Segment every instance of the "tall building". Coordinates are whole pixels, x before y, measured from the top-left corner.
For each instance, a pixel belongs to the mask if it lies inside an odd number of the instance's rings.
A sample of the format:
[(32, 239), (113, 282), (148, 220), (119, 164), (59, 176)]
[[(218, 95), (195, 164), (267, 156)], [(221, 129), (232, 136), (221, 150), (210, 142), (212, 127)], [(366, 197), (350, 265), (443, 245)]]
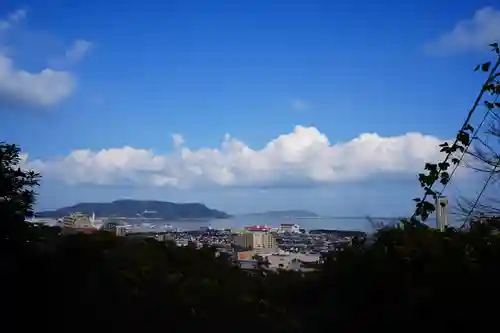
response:
[(233, 235), (232, 239), (234, 244), (245, 249), (252, 249), (253, 247), (253, 234), (250, 232), (245, 232), (235, 235)]
[(252, 232), (253, 236), (253, 248), (256, 249), (272, 249), (276, 248), (276, 238), (273, 234), (266, 232)]
[(273, 234), (266, 232), (258, 231), (253, 232), (247, 232), (237, 235), (233, 236), (233, 241), (235, 245), (245, 248), (252, 249), (273, 249), (277, 247), (276, 238)]
[(443, 232), (445, 228), (448, 224), (448, 199), (445, 197), (440, 196), (436, 200), (436, 205), (435, 203), (436, 213), (436, 218), (437, 228)]

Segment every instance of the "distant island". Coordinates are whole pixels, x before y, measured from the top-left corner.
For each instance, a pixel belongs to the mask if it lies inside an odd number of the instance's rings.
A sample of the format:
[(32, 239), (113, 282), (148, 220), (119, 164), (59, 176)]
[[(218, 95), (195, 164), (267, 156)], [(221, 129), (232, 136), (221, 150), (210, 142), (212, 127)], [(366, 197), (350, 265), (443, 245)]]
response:
[(274, 210), (270, 211), (264, 212), (246, 214), (246, 216), (263, 216), (277, 218), (284, 218), (288, 217), (301, 218), (314, 217), (318, 217), (319, 215), (313, 212), (305, 210)]
[(334, 234), (340, 237), (365, 237), (367, 233), (360, 231), (352, 230), (348, 230), (328, 229), (314, 229), (309, 231), (310, 234)]
[(177, 203), (158, 201), (121, 200), (117, 200), (109, 203), (79, 203), (69, 207), (65, 207), (52, 211), (44, 211), (35, 213), (35, 216), (41, 218), (59, 218), (78, 212), (89, 215), (95, 214), (98, 217), (108, 217), (113, 216), (129, 218), (150, 218), (170, 220), (187, 219), (200, 219), (204, 218), (213, 219), (222, 219), (230, 217), (227, 213), (209, 208), (203, 204), (199, 203)]

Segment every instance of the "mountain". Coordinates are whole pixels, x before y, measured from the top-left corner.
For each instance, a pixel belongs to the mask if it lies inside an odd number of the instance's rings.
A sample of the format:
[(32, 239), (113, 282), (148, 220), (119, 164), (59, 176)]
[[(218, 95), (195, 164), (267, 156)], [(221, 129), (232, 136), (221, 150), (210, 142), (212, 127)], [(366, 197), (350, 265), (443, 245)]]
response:
[(314, 229), (309, 231), (310, 234), (333, 234), (339, 237), (365, 237), (366, 233), (361, 231), (351, 230), (346, 230), (326, 229)]
[(75, 212), (78, 212), (90, 215), (94, 214), (99, 217), (103, 217), (116, 216), (130, 218), (138, 217), (153, 218), (159, 218), (168, 220), (202, 218), (226, 218), (230, 216), (226, 213), (221, 211), (210, 209), (202, 203), (177, 203), (157, 201), (118, 200), (108, 203), (80, 203), (73, 206), (60, 208), (54, 211), (44, 211), (35, 213), (36, 217), (45, 218), (58, 218), (63, 217)]
[(274, 211), (270, 211), (258, 213), (252, 213), (247, 215), (250, 216), (263, 216), (276, 218), (295, 217), (295, 218), (300, 217), (302, 218), (307, 217), (317, 217), (319, 216), (315, 213), (310, 211), (304, 210), (272, 210)]

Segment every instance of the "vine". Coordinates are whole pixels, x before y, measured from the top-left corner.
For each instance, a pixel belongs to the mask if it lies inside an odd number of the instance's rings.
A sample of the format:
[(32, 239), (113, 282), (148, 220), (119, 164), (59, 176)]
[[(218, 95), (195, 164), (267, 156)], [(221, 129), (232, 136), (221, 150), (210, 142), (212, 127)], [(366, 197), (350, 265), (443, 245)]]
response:
[[(434, 204), (427, 199), (430, 197), (435, 200), (442, 194), (432, 188), (438, 180), (444, 187), (450, 182), (452, 174), (449, 173), (449, 169), (452, 163), (457, 168), (463, 156), (471, 144), (475, 134), (474, 129), (470, 123), (473, 114), (482, 101), (485, 94), (495, 98), (491, 100), (485, 100), (484, 104), (490, 113), (496, 108), (500, 108), (500, 103), (496, 101), (500, 95), (500, 72), (497, 71), (500, 64), (500, 50), (498, 42), (489, 45), (495, 54), (496, 62), (493, 66), (491, 61), (476, 66), (475, 71), (481, 71), (489, 74), (463, 124), (458, 132), (454, 141), (451, 145), (447, 142), (440, 144), (441, 151), (447, 154), (441, 163), (426, 163), (424, 169), (424, 173), (419, 173), (418, 178), (421, 187), (425, 190), (422, 198), (417, 198), (413, 199), (416, 203), (415, 211), (411, 219), (412, 222), (425, 221), (436, 208)], [(457, 157), (457, 151), (458, 153), (460, 157)]]

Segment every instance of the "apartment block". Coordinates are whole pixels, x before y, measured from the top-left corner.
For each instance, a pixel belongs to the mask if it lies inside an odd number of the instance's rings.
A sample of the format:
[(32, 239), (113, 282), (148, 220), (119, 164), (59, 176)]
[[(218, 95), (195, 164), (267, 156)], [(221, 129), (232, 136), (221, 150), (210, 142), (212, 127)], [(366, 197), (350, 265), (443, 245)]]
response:
[(276, 237), (271, 233), (265, 232), (255, 231), (257, 232), (248, 232), (233, 236), (233, 241), (235, 245), (245, 248), (252, 249), (273, 249), (277, 247), (276, 241)]

